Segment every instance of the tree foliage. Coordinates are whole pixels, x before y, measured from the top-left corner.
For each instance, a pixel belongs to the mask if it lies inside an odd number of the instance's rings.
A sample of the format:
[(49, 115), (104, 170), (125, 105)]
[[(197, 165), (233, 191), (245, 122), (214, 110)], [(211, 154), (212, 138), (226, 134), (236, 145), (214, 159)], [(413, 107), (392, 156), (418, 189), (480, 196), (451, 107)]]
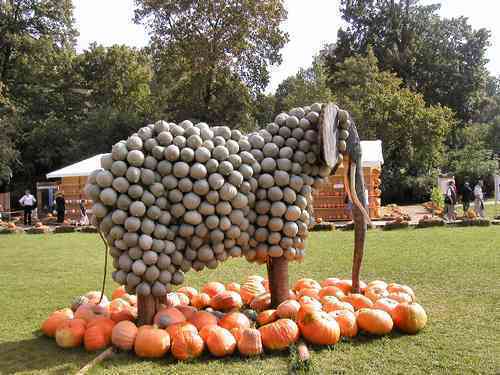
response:
[(403, 87), (402, 81), (393, 73), (379, 70), (377, 59), (369, 49), (367, 56), (350, 57), (336, 66), (336, 71), (331, 77), (331, 83), (340, 106), (349, 110), (356, 123), (361, 140), (382, 139), (385, 164), (383, 170), (383, 184), (384, 200), (419, 200), (428, 197), (432, 185), (431, 181), (444, 159), (444, 140), (454, 121), (452, 113), (449, 109), (439, 106), (428, 106), (421, 95)]
[(300, 68), (296, 75), (286, 78), (278, 87), (275, 94), (276, 101), (275, 113), (295, 107), (304, 105), (305, 103), (326, 102), (333, 100), (333, 94), (327, 84), (327, 77), (321, 56), (316, 56), (313, 60), (312, 66), (306, 69)]
[(330, 59), (330, 69), (335, 72), (337, 64), (349, 57), (358, 54), (366, 55), (371, 45), (381, 69), (395, 72), (403, 81), (406, 86), (421, 93), (429, 104), (441, 104), (454, 110), (460, 119), (466, 122), (472, 118), (477, 108), (487, 75), (486, 62), (486, 49), (489, 44), (490, 33), (485, 29), (473, 30), (465, 17), (446, 19), (440, 18), (437, 14), (440, 5), (421, 6), (418, 0), (398, 0), (394, 1), (378, 0), (341, 0), (341, 17), (347, 23), (346, 27), (339, 29), (337, 45)]
[[(255, 96), (265, 88), (269, 80), (269, 66), (281, 62), (280, 50), (289, 38), (279, 27), (287, 16), (282, 0), (255, 0), (241, 1), (237, 0), (179, 1), (136, 0), (135, 22), (146, 24), (151, 36), (150, 48), (157, 82), (157, 89), (169, 104), (163, 108), (163, 112), (179, 120), (189, 109), (192, 116), (205, 121), (219, 122), (234, 127), (245, 118), (245, 112), (249, 109), (251, 95)], [(230, 110), (234, 111), (239, 105), (241, 109), (239, 113), (224, 113)]]

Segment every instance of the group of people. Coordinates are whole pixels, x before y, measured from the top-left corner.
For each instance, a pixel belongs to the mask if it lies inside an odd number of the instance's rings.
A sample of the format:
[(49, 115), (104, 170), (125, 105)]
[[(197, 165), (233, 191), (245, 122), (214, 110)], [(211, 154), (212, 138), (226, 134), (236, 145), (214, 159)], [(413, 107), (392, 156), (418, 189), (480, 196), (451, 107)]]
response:
[[(24, 194), (19, 201), (24, 211), (24, 225), (28, 226), (32, 225), (32, 213), (36, 208), (37, 199), (33, 196), (29, 190), (26, 190)], [(63, 223), (65, 218), (66, 208), (66, 203), (64, 195), (60, 192), (58, 192), (55, 199), (53, 203), (57, 216), (57, 223)], [(81, 200), (79, 205), (80, 207), (80, 225), (88, 225), (89, 221), (85, 207), (84, 200)]]
[[(484, 204), (483, 181), (479, 180), (473, 190), (468, 182), (465, 182), (462, 191), (462, 200), (464, 215), (466, 214), (470, 207), (471, 202), (474, 202), (474, 210), (477, 216), (484, 218)], [(452, 179), (448, 184), (447, 190), (445, 196), (445, 217), (449, 220), (456, 220), (455, 206), (458, 202), (458, 195), (455, 183)]]

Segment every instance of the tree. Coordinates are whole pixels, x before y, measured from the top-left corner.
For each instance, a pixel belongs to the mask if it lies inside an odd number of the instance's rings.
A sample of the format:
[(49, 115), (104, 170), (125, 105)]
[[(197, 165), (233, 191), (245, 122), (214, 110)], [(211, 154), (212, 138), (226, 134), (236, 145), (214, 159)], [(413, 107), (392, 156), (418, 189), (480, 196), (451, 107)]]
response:
[(0, 81), (10, 84), (11, 78), (10, 73), (21, 59), (31, 54), (37, 40), (49, 38), (55, 47), (62, 49), (74, 46), (76, 39), (77, 33), (74, 27), (72, 0), (2, 0), (0, 4)]
[(485, 29), (473, 30), (465, 17), (442, 19), (436, 13), (440, 5), (421, 6), (418, 0), (397, 0), (393, 1), (381, 0), (341, 0), (341, 16), (347, 23), (347, 27), (339, 29), (337, 45), (329, 60), (329, 66), (332, 72), (336, 69), (337, 64), (349, 57), (358, 54), (366, 55), (369, 47), (372, 47), (381, 69), (396, 72), (407, 87), (423, 94), (427, 103), (444, 105), (454, 110), (463, 122), (470, 121), (478, 104), (478, 100), (484, 88), (487, 75), (486, 62), (486, 49), (489, 44), (489, 32)]
[(7, 98), (3, 94), (4, 87), (0, 80), (0, 135), (1, 133), (0, 142), (0, 190), (9, 183), (12, 177), (12, 166), (17, 160), (18, 154), (13, 140), (15, 132), (11, 122), (11, 118), (14, 114), (11, 106)]
[(314, 56), (312, 66), (306, 69), (300, 69), (296, 75), (288, 77), (278, 87), (275, 94), (276, 100), (276, 112), (278, 112), (302, 105), (305, 103), (324, 102), (333, 101), (333, 93), (327, 85), (327, 78), (321, 56)]
[(186, 108), (190, 108), (196, 117), (205, 121), (221, 121), (228, 126), (238, 126), (223, 111), (238, 111), (238, 106), (242, 106), (237, 117), (241, 121), (248, 106), (250, 95), (255, 96), (265, 88), (269, 80), (269, 66), (281, 62), (280, 50), (288, 39), (287, 34), (278, 27), (287, 16), (282, 0), (255, 0), (241, 1), (233, 0), (185, 1), (181, 2), (172, 0), (136, 0), (135, 22), (145, 24), (150, 31), (151, 39), (149, 47), (153, 58), (153, 65), (156, 75), (156, 88), (161, 95), (168, 98), (164, 111), (179, 120), (177, 116), (184, 115)]
[(444, 142), (447, 133), (454, 124), (453, 114), (449, 109), (439, 106), (427, 106), (422, 96), (404, 87), (402, 81), (393, 73), (379, 70), (377, 59), (370, 49), (367, 56), (350, 57), (336, 66), (336, 71), (330, 78), (339, 105), (349, 111), (356, 123), (361, 140), (382, 139), (384, 158), (383, 179), (383, 199), (390, 201), (417, 201), (428, 198), (433, 185), (432, 178), (443, 163), (445, 147)]
[(449, 150), (447, 154), (447, 162), (445, 167), (447, 171), (455, 176), (458, 181), (462, 182), (466, 180), (475, 181), (482, 179), (488, 181), (491, 177), (499, 168), (499, 160), (492, 150), (489, 146), (489, 139), (491, 132), (490, 127), (486, 124), (472, 124), (458, 130), (459, 142), (455, 148)]

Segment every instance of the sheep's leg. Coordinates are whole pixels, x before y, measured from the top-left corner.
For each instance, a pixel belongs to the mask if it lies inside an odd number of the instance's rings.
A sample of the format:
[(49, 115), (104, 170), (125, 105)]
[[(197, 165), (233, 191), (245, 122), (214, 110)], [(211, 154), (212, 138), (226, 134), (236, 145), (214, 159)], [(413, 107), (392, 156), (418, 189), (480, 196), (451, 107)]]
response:
[(288, 260), (283, 256), (276, 258), (268, 258), (267, 266), (269, 283), (269, 287), (271, 295), (271, 304), (273, 308), (276, 308), (279, 304), (288, 299), (289, 293), (288, 266)]

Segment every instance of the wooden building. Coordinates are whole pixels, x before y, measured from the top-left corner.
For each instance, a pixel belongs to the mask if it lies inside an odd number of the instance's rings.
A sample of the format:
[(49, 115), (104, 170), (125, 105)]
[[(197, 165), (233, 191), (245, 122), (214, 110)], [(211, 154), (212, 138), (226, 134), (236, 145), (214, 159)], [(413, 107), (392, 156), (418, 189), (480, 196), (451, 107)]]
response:
[[(344, 185), (345, 164), (344, 164), (336, 170), (336, 174), (329, 177), (329, 182), (323, 185), (313, 196), (313, 205), (315, 218), (319, 218), (324, 221), (346, 221), (352, 218)], [(361, 141), (362, 153), (362, 161), (365, 185), (368, 200), (369, 214), (372, 219), (377, 219), (382, 217), (381, 203), (380, 176), (383, 163), (382, 144), (380, 140), (374, 141)]]
[(65, 198), (66, 204), (66, 213), (65, 217), (71, 219), (78, 219), (80, 216), (79, 204), (81, 200), (84, 200), (86, 208), (90, 209), (92, 205), (91, 201), (85, 196), (84, 189), (88, 176), (95, 170), (101, 168), (101, 157), (107, 154), (100, 154), (47, 174), (47, 179), (60, 179), (57, 191), (62, 192)]

